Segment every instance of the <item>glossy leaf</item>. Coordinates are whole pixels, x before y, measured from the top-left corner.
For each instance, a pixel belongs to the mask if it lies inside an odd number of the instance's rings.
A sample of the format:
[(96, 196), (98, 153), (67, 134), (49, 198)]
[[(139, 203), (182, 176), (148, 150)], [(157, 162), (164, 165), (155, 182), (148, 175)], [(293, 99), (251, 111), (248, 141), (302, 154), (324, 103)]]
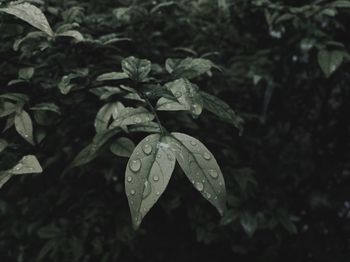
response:
[(202, 91), (201, 90), (200, 94), (203, 100), (203, 104), (205, 109), (216, 115), (219, 119), (225, 122), (229, 123), (233, 125), (238, 129), (242, 131), (243, 129), (243, 119), (236, 114), (235, 112), (228, 104), (217, 97)]
[(105, 73), (101, 75), (96, 78), (97, 81), (102, 81), (119, 80), (128, 78), (128, 75), (126, 73), (122, 72), (112, 72), (108, 73)]
[(21, 112), (15, 115), (14, 121), (15, 127), (18, 133), (19, 134), (27, 141), (31, 144), (34, 145), (33, 134), (33, 126), (32, 121), (28, 113), (24, 110), (21, 111)]
[(198, 140), (188, 135), (180, 133), (171, 133), (169, 140), (170, 147), (176, 156), (176, 158), (185, 174), (194, 186), (202, 195), (206, 199), (213, 205), (215, 206), (221, 215), (226, 211), (226, 193), (225, 182), (220, 168), (211, 152)]
[(125, 190), (128, 198), (133, 224), (135, 228), (138, 228), (141, 222), (144, 217), (157, 201), (166, 188), (175, 166), (175, 157), (164, 137), (158, 134), (154, 134), (148, 136), (137, 145), (128, 162), (126, 170), (125, 183)]
[(344, 54), (344, 52), (336, 50), (332, 51), (331, 51), (323, 49), (318, 52), (318, 62), (323, 72), (327, 78), (331, 76), (334, 71), (340, 66), (343, 60)]
[(209, 71), (210, 70), (212, 66), (212, 62), (209, 60), (201, 58), (188, 58), (184, 59), (167, 59), (166, 62), (166, 68), (167, 72), (171, 74), (175, 79), (178, 78), (184, 78), (191, 79)]
[(178, 102), (173, 100), (174, 99), (170, 99), (162, 97), (162, 98), (159, 99), (156, 106), (157, 110), (162, 111), (184, 111), (188, 109), (183, 105)]
[(135, 125), (151, 121), (154, 119), (154, 115), (151, 113), (146, 109), (142, 107), (135, 108), (129, 107), (125, 107), (127, 108), (122, 109), (115, 120), (111, 123), (110, 128), (125, 126), (131, 125)]
[(57, 36), (69, 37), (73, 38), (78, 42), (83, 41), (84, 39), (83, 35), (78, 31), (76, 30), (67, 30), (67, 31), (57, 34)]
[(114, 154), (118, 156), (125, 157), (130, 157), (135, 147), (135, 145), (133, 141), (128, 138), (124, 137), (120, 137), (122, 138), (119, 138), (114, 142), (110, 145), (110, 151)]
[(107, 130), (108, 128), (109, 122), (110, 122), (112, 118), (117, 118), (119, 112), (121, 112), (124, 107), (122, 103), (118, 102), (112, 102), (114, 103), (109, 103), (104, 105), (98, 112), (95, 119), (95, 128), (97, 133), (103, 132)]
[(46, 33), (51, 36), (53, 36), (53, 32), (45, 16), (40, 9), (35, 6), (28, 3), (18, 3), (14, 1), (15, 2), (11, 2), (8, 6), (4, 8), (0, 8), (0, 11), (13, 15), (24, 21), (28, 23), (34, 27)]
[(132, 56), (129, 57), (122, 60), (122, 68), (123, 72), (127, 74), (130, 78), (136, 81), (140, 81), (141, 82), (145, 80), (151, 70), (151, 63), (149, 60), (141, 59), (136, 58)]

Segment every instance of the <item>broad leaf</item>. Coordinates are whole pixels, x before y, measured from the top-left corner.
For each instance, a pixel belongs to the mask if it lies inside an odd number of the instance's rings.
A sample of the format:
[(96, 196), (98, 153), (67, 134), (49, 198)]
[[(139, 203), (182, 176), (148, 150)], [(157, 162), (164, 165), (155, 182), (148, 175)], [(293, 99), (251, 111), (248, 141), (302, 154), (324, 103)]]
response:
[(54, 35), (52, 30), (45, 16), (40, 9), (35, 6), (28, 3), (21, 3), (11, 2), (8, 6), (4, 8), (0, 8), (0, 11), (13, 15), (24, 21), (28, 23), (34, 27), (46, 33), (51, 36), (53, 36)]
[(212, 154), (201, 142), (194, 138), (185, 134), (179, 133), (171, 133), (172, 136), (169, 137), (169, 142), (171, 150), (176, 154), (176, 158), (185, 174), (194, 186), (211, 204), (215, 206), (221, 215), (223, 214), (226, 209), (226, 195), (225, 182), (221, 170)]
[(101, 75), (96, 78), (97, 81), (104, 81), (119, 80), (128, 78), (128, 75), (126, 73), (122, 72), (111, 72), (109, 73), (105, 73)]
[(119, 138), (114, 142), (110, 145), (110, 151), (114, 154), (118, 156), (125, 157), (130, 157), (135, 147), (135, 145), (133, 141), (128, 138), (124, 137), (120, 137), (122, 138)]
[(75, 39), (78, 42), (85, 40), (84, 39), (83, 35), (78, 31), (76, 30), (67, 30), (67, 31), (57, 34), (56, 36), (70, 37)]
[(158, 134), (154, 134), (148, 136), (137, 145), (127, 164), (125, 180), (125, 190), (128, 198), (133, 224), (135, 228), (138, 228), (141, 222), (144, 217), (156, 202), (167, 186), (175, 166), (175, 158), (165, 138)]
[(318, 52), (318, 61), (321, 68), (323, 72), (327, 78), (331, 76), (331, 75), (341, 64), (343, 60), (344, 54), (344, 52), (336, 50), (332, 51), (328, 51), (328, 50), (323, 49)]
[(135, 81), (137, 81), (141, 82), (145, 80), (151, 70), (151, 63), (149, 60), (141, 59), (136, 58), (132, 56), (129, 57), (122, 60), (122, 68), (123, 72), (127, 74), (129, 77)]
[(49, 103), (43, 102), (45, 103), (41, 103), (37, 104), (29, 109), (31, 109), (31, 110), (48, 111), (54, 112), (58, 114), (61, 114), (59, 107), (53, 103)]
[(183, 105), (178, 102), (171, 99), (166, 98), (162, 97), (158, 100), (158, 101), (156, 106), (157, 110), (162, 111), (184, 111), (188, 109)]
[(4, 117), (9, 115), (13, 113), (17, 110), (18, 106), (19, 105), (8, 102), (0, 102), (0, 117)]
[(33, 128), (32, 121), (28, 113), (24, 110), (21, 111), (21, 112), (15, 115), (14, 121), (15, 127), (18, 133), (27, 141), (31, 144), (34, 145), (33, 134)]
[(125, 126), (130, 125), (135, 125), (143, 123), (152, 121), (154, 119), (154, 115), (148, 111), (148, 110), (142, 107), (135, 108), (129, 107), (125, 107), (127, 108), (122, 109), (115, 120), (111, 123), (110, 128)]
[(203, 104), (205, 109), (216, 115), (219, 119), (223, 121), (231, 124), (241, 131), (243, 130), (243, 119), (236, 114), (235, 112), (228, 104), (217, 97), (202, 91), (201, 90), (200, 94), (203, 100)]
[(184, 59), (167, 59), (166, 62), (166, 70), (171, 74), (173, 78), (184, 78), (191, 79), (209, 71), (210, 70), (212, 66), (212, 62), (210, 60), (199, 58), (188, 58)]
[[(193, 84), (186, 79), (179, 79), (172, 82), (167, 83), (165, 86), (168, 90), (170, 90), (178, 102), (183, 106), (184, 110), (186, 110), (190, 111), (193, 116), (198, 116), (201, 114), (203, 106), (203, 101), (201, 95), (199, 94), (199, 90), (197, 86)], [(171, 107), (181, 108), (179, 107), (181, 106), (172, 103)], [(166, 100), (162, 99), (159, 103), (162, 103)]]
[(108, 128), (109, 122), (110, 122), (112, 118), (117, 118), (118, 114), (124, 107), (122, 103), (118, 102), (112, 102), (114, 103), (109, 103), (104, 105), (98, 112), (95, 119), (95, 128), (97, 133), (105, 132)]

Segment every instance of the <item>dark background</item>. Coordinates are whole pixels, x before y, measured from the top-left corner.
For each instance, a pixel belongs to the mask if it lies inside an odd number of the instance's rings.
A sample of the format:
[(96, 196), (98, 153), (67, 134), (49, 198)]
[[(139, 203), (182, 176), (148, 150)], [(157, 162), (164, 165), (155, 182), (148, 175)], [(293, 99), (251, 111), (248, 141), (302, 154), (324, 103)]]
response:
[[(349, 8), (332, 6), (337, 1), (226, 1), (229, 7), (220, 9), (215, 0), (199, 1), (180, 0), (151, 12), (161, 1), (51, 0), (34, 3), (42, 9), (54, 30), (64, 24), (79, 23), (78, 30), (87, 38), (95, 40), (112, 33), (133, 39), (108, 45), (84, 42), (79, 43), (63, 38), (52, 40), (37, 38), (26, 40), (17, 52), (11, 47), (15, 41), (34, 29), (21, 21), (4, 14), (0, 14), (0, 92), (22, 92), (30, 96), (31, 103), (50, 100), (59, 105), (62, 111), (60, 118), (48, 117), (45, 125), (36, 128), (46, 130), (47, 136), (39, 146), (31, 147), (11, 129), (0, 135), (16, 145), (0, 156), (1, 169), (25, 153), (35, 153), (45, 169), (43, 175), (16, 177), (6, 184), (0, 191), (0, 261), (36, 261), (214, 261), (350, 261), (350, 152), (349, 147), (350, 79), (348, 57), (328, 79), (321, 70), (317, 57), (320, 49), (349, 51)], [(97, 111), (104, 104), (90, 92), (78, 92), (64, 97), (56, 88), (61, 77), (79, 68), (89, 68), (89, 75), (79, 80), (78, 85), (89, 89), (95, 76), (105, 71), (120, 71), (120, 60), (131, 55), (163, 65), (166, 58), (174, 57), (201, 56), (205, 54), (222, 69), (214, 70), (211, 77), (202, 77), (195, 80), (200, 88), (223, 99), (245, 120), (243, 133), (206, 112), (194, 121), (187, 114), (162, 112), (159, 117), (168, 130), (187, 133), (201, 140), (214, 154), (223, 172), (227, 185), (229, 213), (223, 218), (194, 190), (178, 167), (165, 193), (144, 220), (139, 231), (133, 231), (123, 184), (127, 159), (116, 157), (106, 150), (91, 163), (64, 173), (65, 168), (94, 135), (93, 121)], [(8, 81), (16, 79), (19, 67), (35, 66), (35, 76), (29, 83), (7, 86)], [(131, 134), (127, 136), (136, 142), (145, 136)], [(121, 8), (128, 8), (124, 15), (120, 16)], [(44, 51), (39, 51), (39, 46), (49, 45)]]

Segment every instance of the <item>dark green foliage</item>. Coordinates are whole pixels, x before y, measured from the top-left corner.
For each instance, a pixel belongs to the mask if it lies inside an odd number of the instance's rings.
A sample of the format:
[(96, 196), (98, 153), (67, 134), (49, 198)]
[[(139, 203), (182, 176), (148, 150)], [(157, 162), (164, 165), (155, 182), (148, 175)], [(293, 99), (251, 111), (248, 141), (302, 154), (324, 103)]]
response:
[[(350, 1), (186, 0), (173, 1), (123, 0), (116, 1), (35, 0), (10, 2), (0, 1), (0, 159), (0, 261), (102, 261), (223, 261), (229, 259), (235, 261), (348, 261), (350, 254), (350, 125), (349, 28)], [(224, 216), (219, 216), (210, 203)]]

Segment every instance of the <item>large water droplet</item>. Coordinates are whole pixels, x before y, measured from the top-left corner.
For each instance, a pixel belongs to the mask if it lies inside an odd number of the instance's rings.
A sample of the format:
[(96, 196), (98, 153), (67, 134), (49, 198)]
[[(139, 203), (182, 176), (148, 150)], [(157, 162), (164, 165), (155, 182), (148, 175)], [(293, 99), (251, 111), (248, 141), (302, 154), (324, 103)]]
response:
[(209, 200), (211, 198), (211, 194), (207, 192), (206, 195), (206, 196)]
[(135, 195), (136, 191), (132, 189), (130, 192), (131, 195)]
[(201, 111), (202, 111), (200, 106), (197, 104), (192, 104), (191, 109), (191, 113), (194, 115), (200, 115)]
[(196, 189), (201, 192), (202, 190), (203, 192), (204, 186), (201, 182), (200, 182), (196, 182), (195, 185)]
[(175, 97), (178, 98), (182, 96), (182, 93), (180, 91), (176, 91), (175, 93)]
[(127, 177), (127, 182), (130, 182), (128, 183), (132, 182), (133, 178), (130, 176)]
[(136, 172), (140, 170), (141, 166), (142, 165), (140, 160), (138, 159), (134, 159), (136, 160), (131, 160), (130, 164), (129, 165), (129, 166), (131, 170), (131, 171)]
[(193, 140), (189, 143), (193, 146), (196, 146), (197, 144), (197, 142)]
[(159, 176), (158, 175), (154, 175), (153, 178), (153, 180), (157, 182), (158, 180), (159, 182)]
[(136, 123), (141, 123), (142, 121), (140, 117), (136, 117), (132, 120)]
[(218, 178), (218, 172), (216, 170), (212, 169), (213, 170), (209, 170), (208, 172), (211, 177), (215, 179)]
[(207, 152), (203, 153), (203, 158), (207, 160), (210, 160), (211, 159), (211, 155)]
[(143, 152), (148, 155), (151, 154), (152, 150), (152, 146), (149, 144), (144, 144), (142, 147)]

